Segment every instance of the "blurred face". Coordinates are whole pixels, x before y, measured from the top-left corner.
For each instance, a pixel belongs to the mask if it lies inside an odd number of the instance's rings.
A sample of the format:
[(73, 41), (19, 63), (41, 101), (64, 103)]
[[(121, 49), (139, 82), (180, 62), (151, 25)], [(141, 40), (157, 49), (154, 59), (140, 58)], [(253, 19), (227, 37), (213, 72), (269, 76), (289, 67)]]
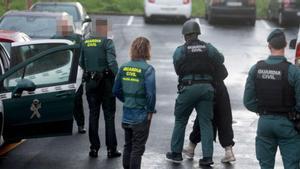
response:
[(72, 32), (72, 27), (69, 23), (68, 20), (60, 20), (58, 25), (58, 29), (56, 30), (58, 30), (58, 34), (63, 35), (61, 36), (66, 36), (71, 34)]
[(108, 31), (108, 27), (107, 22), (106, 20), (102, 20), (100, 21), (96, 21), (96, 31), (99, 35), (100, 33), (100, 36), (105, 37), (107, 37)]

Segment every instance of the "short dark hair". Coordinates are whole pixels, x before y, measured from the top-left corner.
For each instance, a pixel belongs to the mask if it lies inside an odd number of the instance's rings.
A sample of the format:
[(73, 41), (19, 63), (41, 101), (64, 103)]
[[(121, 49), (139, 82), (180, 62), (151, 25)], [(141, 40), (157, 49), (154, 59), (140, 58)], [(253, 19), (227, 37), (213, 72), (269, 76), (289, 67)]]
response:
[(285, 48), (287, 44), (286, 39), (284, 35), (280, 35), (282, 36), (277, 36), (272, 38), (269, 42), (269, 43), (271, 46), (272, 47), (275, 49), (277, 49), (277, 50)]
[(150, 42), (147, 38), (143, 37), (137, 37), (132, 43), (130, 53), (131, 59), (134, 60), (141, 59), (150, 60), (151, 55), (150, 52), (151, 49)]

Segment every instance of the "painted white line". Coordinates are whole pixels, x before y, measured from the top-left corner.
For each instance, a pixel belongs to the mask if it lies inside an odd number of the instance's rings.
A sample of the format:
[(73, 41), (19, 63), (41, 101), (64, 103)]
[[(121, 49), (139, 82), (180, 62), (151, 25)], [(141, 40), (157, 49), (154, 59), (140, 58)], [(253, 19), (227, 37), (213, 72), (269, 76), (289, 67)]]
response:
[(201, 25), (200, 20), (201, 19), (197, 18), (195, 20), (199, 25), (200, 27)]
[(266, 22), (268, 21), (262, 20), (261, 21), (262, 23), (267, 30), (271, 30), (273, 28)]
[(127, 25), (128, 26), (132, 25), (132, 24), (134, 20), (134, 16), (130, 16), (128, 20)]

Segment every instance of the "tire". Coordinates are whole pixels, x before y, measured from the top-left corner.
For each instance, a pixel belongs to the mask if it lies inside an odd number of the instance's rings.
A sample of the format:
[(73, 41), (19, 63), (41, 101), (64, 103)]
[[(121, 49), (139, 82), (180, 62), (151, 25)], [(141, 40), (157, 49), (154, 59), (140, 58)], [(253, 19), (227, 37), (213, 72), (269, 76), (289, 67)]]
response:
[(149, 24), (153, 23), (152, 22), (151, 18), (149, 17), (144, 16), (144, 23)]
[(284, 16), (283, 12), (280, 12), (278, 18), (278, 24), (281, 26), (286, 26), (287, 24), (287, 20)]
[(250, 18), (249, 23), (251, 26), (255, 26), (256, 22), (256, 19), (251, 19)]
[(212, 25), (216, 23), (215, 22), (216, 19), (210, 15), (207, 16), (208, 23)]

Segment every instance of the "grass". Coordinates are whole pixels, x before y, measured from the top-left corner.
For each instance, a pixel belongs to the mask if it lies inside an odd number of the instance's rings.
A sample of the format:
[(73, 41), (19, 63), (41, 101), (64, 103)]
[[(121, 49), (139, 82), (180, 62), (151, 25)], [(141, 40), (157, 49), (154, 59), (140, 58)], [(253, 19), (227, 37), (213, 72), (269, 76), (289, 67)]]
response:
[[(77, 0), (77, 1), (82, 3), (89, 13), (111, 13), (132, 14), (143, 14), (143, 4), (144, 0), (90, 0)], [(205, 10), (204, 0), (193, 0), (193, 7), (192, 5), (193, 16), (204, 16)], [(257, 17), (266, 17), (267, 13), (267, 5), (269, 0), (256, 0), (257, 4)], [(27, 7), (26, 6), (25, 0), (12, 0), (12, 2), (9, 9), (23, 10)], [(0, 3), (0, 15), (1, 15), (5, 12), (3, 0), (1, 0)], [(37, 2), (39, 0), (33, 0), (33, 2)], [(73, 1), (71, 0), (64, 0), (67, 1)]]

